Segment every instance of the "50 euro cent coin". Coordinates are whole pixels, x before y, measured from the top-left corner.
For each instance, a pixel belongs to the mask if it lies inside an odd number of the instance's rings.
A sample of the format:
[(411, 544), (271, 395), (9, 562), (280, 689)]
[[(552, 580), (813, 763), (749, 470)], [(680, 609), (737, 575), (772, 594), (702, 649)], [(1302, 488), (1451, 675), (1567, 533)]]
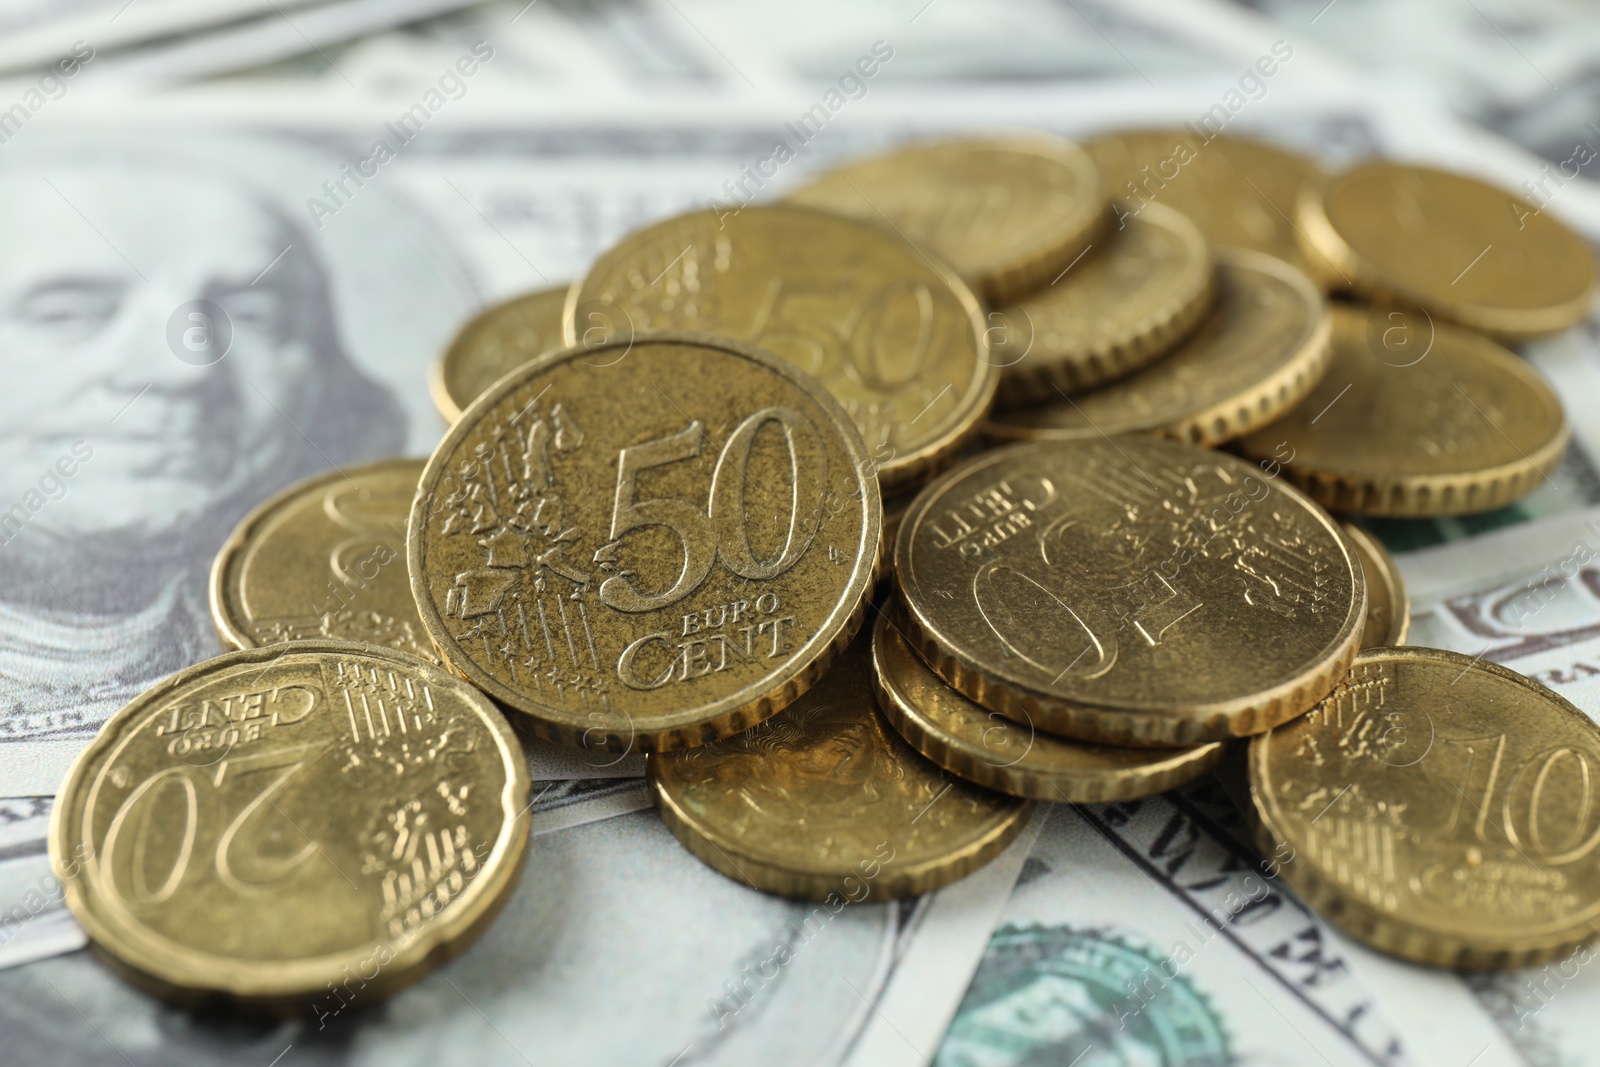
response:
[(567, 343), (623, 339), (658, 330), (709, 331), (760, 345), (821, 382), (849, 413), (867, 444), (886, 492), (909, 487), (953, 458), (992, 404), (999, 376), (988, 347), (989, 333), (978, 298), (951, 267), (889, 226), (790, 204), (746, 206), (735, 212), (695, 211), (635, 231), (602, 255), (569, 293), (563, 319)]
[(501, 714), (484, 695), (426, 661), (397, 651), (349, 642), (299, 641), (224, 654), (158, 683), (114, 715), (68, 773), (52, 816), (49, 856), (73, 914), (110, 964), (139, 985), (183, 1003), (223, 1002), (285, 1013), (336, 1009), (328, 988), (359, 974), (361, 994), (373, 998), (392, 992), (464, 947), (489, 922), (514, 885), (528, 833), (528, 774), (521, 748)]
[(1332, 688), (1358, 647), (1366, 609), (1366, 583), (1355, 551), (1333, 518), (1282, 479), (1235, 457), (1172, 442), (1132, 437), (1016, 445), (979, 456), (926, 488), (901, 524), (894, 557), (909, 641), (949, 685), (990, 710), (1058, 735), (1101, 744), (1143, 746), (1190, 745), (1259, 733), (1304, 712)]
[(820, 383), (770, 354), (736, 341), (697, 335), (656, 335), (548, 355), (499, 381), (464, 413), (429, 460), (410, 517), (407, 564), (423, 624), (449, 666), (507, 707), (526, 715), (534, 733), (561, 743), (621, 752), (688, 748), (748, 728), (780, 710), (812, 685), (859, 626), (880, 548), (881, 506), (873, 462), (847, 414)]

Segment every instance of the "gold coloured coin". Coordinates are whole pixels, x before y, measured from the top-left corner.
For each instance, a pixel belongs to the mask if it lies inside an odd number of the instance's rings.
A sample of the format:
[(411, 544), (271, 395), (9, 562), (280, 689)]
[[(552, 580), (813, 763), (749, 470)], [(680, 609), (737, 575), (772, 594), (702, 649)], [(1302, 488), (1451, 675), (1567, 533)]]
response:
[(429, 388), (437, 408), (448, 422), (455, 422), (466, 407), (498, 379), (537, 356), (563, 348), (562, 315), (568, 286), (528, 293), (486, 309), (469, 321), (430, 369)]
[(259, 506), (240, 522), (213, 561), (209, 588), (212, 617), (223, 640), (236, 648), (249, 648), (289, 640), (321, 637), (383, 645), (436, 661), (436, 655), (415, 608), (405, 564), (406, 524), (424, 460), (394, 459), (317, 475), (288, 488)]
[(1348, 677), (1310, 713), (1251, 742), (1250, 785), (1263, 847), (1292, 889), (1336, 925), (1378, 949), (1421, 963), (1458, 968), (1519, 968), (1556, 957), (1593, 936), (1600, 909), (1600, 869), (1593, 861), (1600, 835), (1600, 807), (1593, 800), (1595, 769), (1600, 766), (1600, 730), (1583, 712), (1545, 687), (1497, 664), (1431, 648), (1369, 649), (1358, 655)]
[(1041, 133), (1006, 137), (974, 138), (911, 145), (843, 166), (815, 178), (789, 195), (791, 202), (889, 224), (912, 241), (937, 252), (991, 301), (1013, 300), (1049, 281), (1085, 249), (1104, 223), (1105, 195), (1097, 166), (1084, 149), (1062, 138)]
[(989, 359), (986, 325), (975, 295), (948, 269), (887, 228), (797, 205), (748, 206), (736, 212), (695, 211), (637, 231), (597, 259), (586, 277), (569, 292), (564, 318), (568, 344), (600, 336), (618, 338), (661, 329), (705, 330), (747, 340), (786, 359), (823, 383), (857, 422), (886, 492), (912, 483), (950, 457), (973, 432), (992, 401), (998, 376)]
[(1238, 447), (1250, 457), (1282, 461), (1289, 477), (1326, 508), (1363, 514), (1414, 517), (1463, 514), (1501, 507), (1533, 490), (1561, 460), (1570, 432), (1558, 398), (1534, 369), (1496, 343), (1471, 331), (1431, 321), (1419, 313), (1339, 306), (1332, 313), (1332, 359), (1325, 376), (1304, 401), (1272, 425), (1239, 440)]
[(1201, 445), (1216, 445), (1272, 421), (1306, 396), (1325, 371), (1329, 356), (1327, 312), (1321, 295), (1301, 272), (1270, 256), (1239, 250), (1217, 249), (1217, 295), (1211, 316), (1177, 349), (1139, 372), (1081, 395), (1044, 404), (996, 408), (983, 430), (1000, 440), (1076, 440), (1128, 433), (1148, 433)]
[(1106, 134), (1086, 142), (1084, 146), (1101, 168), (1109, 195), (1124, 202), (1123, 210), (1139, 214), (1151, 204), (1173, 207), (1191, 219), (1212, 244), (1256, 250), (1277, 257), (1306, 272), (1308, 268), (1295, 234), (1296, 213), (1301, 193), (1320, 181), (1321, 173), (1315, 163), (1305, 157), (1262, 142), (1222, 134), (1203, 141), (1186, 131), (1153, 129)]
[(52, 814), (49, 856), (74, 917), (119, 970), (159, 993), (187, 1002), (223, 1000), (289, 1011), (336, 1012), (345, 1004), (333, 989), (360, 1000), (388, 994), (464, 947), (490, 920), (515, 883), (528, 834), (528, 773), (521, 746), (487, 697), (426, 661), (392, 650), (348, 642), (301, 641), (225, 654), (180, 672), (137, 697), (113, 716), (70, 769)]
[(814, 380), (752, 345), (706, 336), (663, 334), (545, 356), (502, 379), (464, 413), (429, 460), (409, 519), (408, 568), (420, 615), (446, 663), (498, 701), (529, 716), (536, 734), (558, 742), (621, 751), (680, 749), (740, 731), (775, 713), (811, 685), (859, 626), (879, 551), (882, 506), (864, 445), (837, 402)]
[(916, 752), (885, 723), (873, 704), (869, 636), (863, 633), (819, 684), (779, 716), (744, 733), (688, 752), (649, 756), (646, 767), (665, 823), (689, 851), (723, 874), (764, 891), (812, 900), (885, 900), (927, 893), (988, 863), (1021, 829), (1034, 805), (952, 778)]
[(1409, 599), (1401, 574), (1393, 558), (1375, 535), (1354, 523), (1341, 523), (1341, 528), (1354, 546), (1365, 576), (1368, 593), (1367, 612), (1362, 634), (1362, 648), (1404, 646), (1409, 631), (1410, 613)]
[(930, 760), (965, 779), (1006, 794), (1058, 802), (1086, 803), (1125, 800), (1152, 795), (1191, 781), (1222, 760), (1223, 742), (1179, 749), (1123, 748), (1087, 744), (1054, 737), (1025, 723), (1017, 723), (973, 703), (947, 685), (915, 654), (884, 613), (875, 627), (873, 639), (874, 678), (883, 715), (908, 742)]
[(1050, 399), (1098, 385), (1147, 365), (1195, 329), (1209, 308), (1213, 289), (1212, 259), (1204, 238), (1190, 220), (1172, 210), (1154, 205), (1118, 226), (1109, 226), (1086, 255), (1051, 283), (998, 312), (1007, 327), (1024, 339), (1026, 355), (1003, 368), (998, 397), (1004, 402)]
[(947, 683), (983, 707), (1055, 734), (1098, 743), (1143, 746), (1185, 745), (1254, 734), (1302, 713), (1328, 692), (1357, 649), (1367, 599), (1360, 564), (1332, 518), (1290, 486), (1236, 457), (1152, 438), (1024, 443), (985, 454), (944, 475), (919, 496), (902, 524), (893, 560), (913, 646)]
[(1306, 245), (1333, 266), (1329, 280), (1370, 300), (1425, 308), (1435, 315), (1505, 339), (1523, 339), (1563, 329), (1584, 319), (1593, 303), (1596, 281), (1595, 260), (1585, 241), (1545, 211), (1504, 190), (1465, 175), (1418, 166), (1373, 160), (1329, 178), (1302, 196), (1299, 215)]

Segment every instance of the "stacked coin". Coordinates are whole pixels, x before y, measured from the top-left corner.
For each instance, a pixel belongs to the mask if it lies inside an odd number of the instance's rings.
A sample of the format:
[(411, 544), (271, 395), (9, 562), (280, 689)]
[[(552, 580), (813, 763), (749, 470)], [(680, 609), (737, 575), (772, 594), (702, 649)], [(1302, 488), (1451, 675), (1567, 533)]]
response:
[(442, 353), (429, 385), (451, 427), (429, 460), (395, 459), (319, 476), (270, 498), (242, 521), (212, 567), (211, 610), (231, 652), (158, 684), (112, 718), (63, 784), (50, 848), (73, 911), (116, 967), (169, 996), (289, 1009), (360, 967), (374, 993), (392, 990), (467, 943), (511, 891), (527, 838), (526, 764), (505, 718), (556, 744), (643, 753), (663, 821), (693, 855), (754, 889), (835, 903), (926, 893), (988, 862), (1020, 832), (1035, 803), (1132, 800), (1225, 768), (1230, 744), (1249, 737), (1248, 789), (1268, 867), (1335, 922), (1386, 951), (1452, 967), (1529, 963), (1578, 942), (1600, 909), (1600, 885), (1582, 865), (1600, 839), (1600, 811), (1587, 792), (1600, 733), (1554, 694), (1502, 668), (1404, 644), (1410, 611), (1398, 568), (1373, 534), (1328, 512), (1429, 517), (1498, 507), (1537, 487), (1563, 452), (1569, 431), (1550, 387), (1498, 342), (1564, 328), (1584, 313), (1596, 282), (1588, 250), (1544, 213), (1466, 177), (1378, 162), (1326, 177), (1308, 159), (1244, 140), (1136, 130), (1078, 146), (1048, 134), (950, 140), (906, 147), (819, 175), (781, 203), (681, 214), (625, 236), (569, 288), (528, 293), (480, 313)]

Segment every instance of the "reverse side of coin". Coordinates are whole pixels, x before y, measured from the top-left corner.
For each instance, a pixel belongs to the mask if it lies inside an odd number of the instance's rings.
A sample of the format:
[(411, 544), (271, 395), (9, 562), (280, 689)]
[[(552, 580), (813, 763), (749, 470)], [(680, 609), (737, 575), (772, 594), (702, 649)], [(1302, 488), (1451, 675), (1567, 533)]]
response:
[(1414, 312), (1341, 306), (1333, 308), (1332, 359), (1324, 378), (1299, 405), (1275, 423), (1240, 440), (1238, 448), (1253, 458), (1281, 460), (1291, 478), (1326, 508), (1363, 514), (1418, 517), (1469, 513), (1501, 507), (1533, 490), (1559, 462), (1569, 439), (1569, 427), (1555, 393), (1528, 364), (1485, 337)]
[(1091, 249), (1053, 281), (998, 312), (1006, 328), (1016, 334), (1027, 354), (1003, 367), (999, 395), (1003, 402), (1053, 399), (1110, 381), (1145, 366), (1193, 331), (1209, 309), (1213, 286), (1212, 260), (1205, 239), (1189, 220), (1172, 210), (1155, 205), (1106, 229)]
[(903, 738), (930, 760), (962, 778), (1009, 795), (1058, 802), (1085, 803), (1125, 800), (1152, 795), (1191, 781), (1219, 762), (1225, 751), (1221, 742), (1181, 749), (1126, 748), (1092, 745), (1058, 738), (1027, 723), (1014, 722), (974, 703), (947, 685), (914, 652), (885, 613), (881, 614), (873, 634), (874, 679), (883, 715)]
[(1346, 679), (1311, 712), (1252, 741), (1249, 780), (1263, 848), (1277, 863), (1287, 884), (1333, 923), (1380, 950), (1422, 963), (1455, 968), (1521, 967), (1551, 959), (1593, 936), (1600, 909), (1600, 873), (1593, 856), (1600, 839), (1600, 809), (1593, 797), (1595, 771), (1600, 765), (1600, 730), (1582, 711), (1539, 684), (1494, 663), (1432, 648), (1363, 650)]
[(1033, 134), (1005, 137), (964, 139), (908, 146), (836, 168), (790, 193), (790, 201), (890, 225), (914, 242), (937, 252), (990, 301), (1013, 300), (1050, 280), (1082, 252), (1102, 226), (1105, 197), (1097, 166), (1087, 153), (1071, 142), (1051, 135)]
[(1509, 340), (1523, 339), (1563, 329), (1584, 319), (1593, 303), (1596, 283), (1595, 259), (1583, 239), (1540, 208), (1507, 191), (1459, 173), (1374, 160), (1330, 177), (1301, 196), (1299, 215), (1305, 247), (1324, 256), (1333, 269), (1329, 281), (1371, 300), (1425, 308), (1436, 316)]
[(986, 434), (1001, 440), (1078, 440), (1127, 433), (1148, 433), (1201, 445), (1216, 445), (1271, 422), (1306, 396), (1324, 373), (1329, 356), (1327, 311), (1320, 293), (1302, 273), (1279, 260), (1258, 253), (1217, 248), (1217, 293), (1210, 317), (1176, 349), (1144, 369), (1098, 389), (1048, 403), (998, 407), (983, 428)]
[(528, 715), (538, 735), (568, 744), (638, 752), (688, 747), (747, 728), (778, 711), (812, 684), (859, 626), (879, 551), (882, 506), (864, 445), (839, 404), (814, 380), (754, 346), (707, 336), (661, 335), (546, 356), (503, 379), (469, 408), (436, 450), (423, 475), (408, 529), (408, 568), (420, 615), (446, 663), (498, 701)]
[(982, 706), (1063, 736), (1104, 744), (1151, 746), (1187, 745), (1258, 733), (1302, 713), (1329, 691), (1356, 651), (1365, 610), (1365, 582), (1353, 549), (1329, 516), (1288, 484), (1235, 457), (1153, 438), (1023, 444), (987, 453), (948, 473), (923, 491), (902, 523), (894, 561), (910, 636), (917, 650), (946, 682)]
[(249, 648), (290, 640), (322, 637), (383, 645), (436, 661), (436, 654), (417, 613), (405, 564), (406, 525), (424, 460), (395, 459), (323, 473), (286, 489), (256, 508), (239, 523), (214, 560), (210, 576), (210, 612), (223, 640), (234, 647)]
[(1295, 234), (1295, 217), (1301, 194), (1320, 180), (1322, 172), (1306, 157), (1261, 142), (1221, 134), (1203, 142), (1186, 131), (1152, 129), (1106, 134), (1085, 142), (1084, 146), (1100, 166), (1110, 196), (1124, 202), (1123, 210), (1141, 214), (1148, 205), (1163, 205), (1178, 210), (1191, 219), (1212, 244), (1256, 250), (1283, 260), (1304, 272), (1309, 269)]
[(779, 716), (747, 732), (688, 752), (649, 756), (648, 773), (666, 824), (691, 853), (727, 876), (764, 891), (807, 899), (885, 900), (927, 893), (988, 863), (1021, 829), (1034, 805), (955, 779), (919, 755), (885, 723), (873, 703), (869, 635), (863, 633), (819, 684)]
[(1354, 546), (1365, 576), (1368, 592), (1367, 613), (1362, 633), (1362, 648), (1404, 646), (1409, 631), (1410, 613), (1409, 598), (1399, 569), (1391, 555), (1375, 535), (1355, 524), (1346, 522), (1340, 526)]
[(483, 310), (465, 325), (430, 369), (429, 388), (437, 408), (448, 423), (458, 420), (462, 411), (498, 379), (534, 357), (563, 348), (562, 317), (568, 286), (562, 286), (526, 294)]
[(178, 673), (142, 694), (113, 716), (69, 771), (52, 814), (50, 860), (74, 916), (109, 959), (138, 983), (182, 1002), (223, 1000), (289, 1011), (335, 1012), (344, 1003), (328, 991), (359, 973), (359, 996), (377, 998), (405, 984), (462, 948), (491, 919), (517, 878), (528, 833), (528, 773), (520, 745), (500, 713), (483, 694), (424, 660), (391, 650), (347, 642), (303, 641), (229, 653)]
[(887, 227), (797, 205), (747, 206), (736, 212), (695, 211), (637, 231), (597, 259), (586, 277), (569, 292), (564, 318), (569, 345), (663, 329), (703, 330), (748, 340), (818, 378), (855, 419), (886, 491), (911, 484), (955, 454), (991, 404), (999, 373), (990, 361), (985, 323), (977, 298), (949, 267), (919, 250)]

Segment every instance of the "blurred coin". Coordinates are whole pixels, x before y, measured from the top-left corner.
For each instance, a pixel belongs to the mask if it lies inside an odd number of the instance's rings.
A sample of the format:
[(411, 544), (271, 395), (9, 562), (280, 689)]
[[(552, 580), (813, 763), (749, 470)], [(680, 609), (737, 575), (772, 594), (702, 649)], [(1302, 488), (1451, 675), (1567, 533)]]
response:
[(948, 267), (924, 254), (889, 228), (803, 207), (775, 205), (689, 213), (634, 232), (601, 256), (569, 295), (563, 319), (569, 344), (663, 329), (696, 329), (742, 338), (774, 353), (822, 381), (855, 420), (886, 492), (910, 484), (949, 458), (973, 432), (992, 401), (998, 373), (990, 363), (983, 316), (977, 298)]
[(425, 461), (401, 458), (316, 475), (285, 490), (256, 508), (239, 523), (215, 558), (210, 575), (210, 602), (213, 619), (223, 640), (234, 647), (249, 648), (294, 639), (323, 637), (385, 645), (435, 661), (437, 656), (416, 612), (405, 564), (406, 523)]
[(499, 378), (532, 358), (563, 347), (562, 314), (568, 286), (561, 286), (525, 294), (482, 311), (465, 325), (430, 369), (429, 388), (438, 409), (448, 423), (457, 420), (464, 409)]
[(1328, 319), (1322, 295), (1301, 272), (1272, 257), (1241, 250), (1217, 249), (1217, 293), (1210, 317), (1178, 348), (1144, 369), (1099, 389), (1037, 405), (1009, 405), (995, 410), (983, 430), (998, 439), (1047, 440), (1097, 439), (1107, 435), (1142, 432), (1205, 445), (1221, 443), (1271, 421), (1304, 397), (1323, 374), (1328, 357)]
[(1345, 522), (1340, 526), (1354, 545), (1366, 579), (1368, 595), (1366, 617), (1362, 633), (1362, 648), (1404, 646), (1409, 629), (1409, 600), (1400, 572), (1393, 558), (1375, 535), (1353, 523)]
[(1454, 968), (1512, 968), (1551, 960), (1593, 936), (1600, 913), (1600, 870), (1593, 858), (1600, 836), (1600, 806), (1593, 801), (1594, 777), (1600, 766), (1600, 730), (1583, 712), (1543, 686), (1494, 663), (1429, 648), (1363, 650), (1345, 680), (1311, 712), (1252, 741), (1249, 776), (1262, 846), (1296, 894), (1342, 929), (1378, 949), (1421, 963)]
[(1214, 281), (1211, 257), (1204, 238), (1187, 218), (1169, 209), (1153, 205), (1120, 225), (1109, 225), (1082, 258), (1047, 285), (996, 313), (1019, 338), (1025, 338), (1026, 356), (1003, 367), (999, 393), (1003, 402), (1055, 399), (1122, 376), (1150, 363), (1194, 330), (1209, 309)]
[(975, 138), (911, 145), (841, 166), (814, 179), (788, 195), (793, 202), (889, 224), (910, 240), (937, 252), (990, 301), (1013, 300), (1048, 282), (1080, 254), (1104, 224), (1105, 191), (1093, 160), (1080, 147), (1060, 137), (1037, 133), (1007, 137)]
[(93, 942), (130, 978), (166, 996), (192, 1003), (224, 1000), (290, 1011), (335, 1012), (345, 1004), (329, 990), (341, 989), (358, 1003), (388, 994), (461, 949), (488, 923), (515, 883), (528, 832), (528, 774), (521, 746), (489, 698), (430, 663), (397, 651), (346, 642), (305, 641), (229, 653), (180, 672), (142, 694), (114, 715), (74, 764), (59, 793), (49, 837), (52, 870), (66, 888), (66, 902)]
[(1022, 828), (1033, 804), (986, 790), (953, 777), (919, 755), (886, 724), (873, 703), (869, 635), (863, 633), (816, 686), (782, 714), (746, 732), (688, 752), (649, 756), (646, 766), (666, 824), (691, 853), (727, 876), (767, 892), (813, 900), (883, 900), (923, 894), (961, 877), (993, 859)]
[(1304, 244), (1325, 256), (1332, 269), (1328, 281), (1375, 301), (1422, 307), (1439, 317), (1507, 339), (1519, 340), (1566, 328), (1584, 319), (1593, 303), (1596, 280), (1594, 257), (1583, 239), (1546, 212), (1507, 191), (1465, 175), (1419, 166), (1373, 160), (1331, 177), (1302, 196), (1299, 214)]
[(1203, 141), (1184, 130), (1150, 129), (1112, 133), (1096, 137), (1083, 145), (1100, 166), (1109, 196), (1126, 202), (1124, 208), (1140, 214), (1145, 206), (1159, 203), (1188, 215), (1212, 244), (1251, 249), (1274, 256), (1305, 272), (1308, 268), (1295, 234), (1295, 216), (1301, 193), (1320, 179), (1321, 172), (1313, 161), (1278, 147), (1245, 138), (1222, 134)]
[(1147, 746), (1184, 745), (1258, 733), (1305, 711), (1327, 693), (1357, 650), (1367, 597), (1360, 565), (1332, 518), (1296, 490), (1235, 456), (1132, 435), (1124, 438), (1022, 444), (984, 454), (949, 472), (919, 495), (902, 524), (895, 551), (896, 576), (913, 646), (946, 682), (980, 705), (1053, 733), (1095, 743)]
[(448, 431), (423, 474), (408, 529), (408, 568), (420, 615), (445, 662), (496, 700), (527, 715), (537, 735), (572, 745), (642, 751), (687, 747), (745, 729), (778, 711), (812, 684), (859, 626), (880, 547), (881, 501), (861, 439), (840, 406), (815, 380), (753, 346), (710, 336), (658, 335), (545, 356), (500, 380)]
[(1332, 314), (1332, 359), (1324, 378), (1299, 405), (1276, 422), (1238, 441), (1239, 450), (1260, 460), (1282, 462), (1290, 478), (1327, 508), (1364, 514), (1415, 517), (1470, 513), (1501, 507), (1533, 490), (1557, 465), (1567, 445), (1570, 430), (1555, 393), (1529, 365), (1494, 342), (1471, 331), (1431, 321), (1424, 313), (1335, 305)]
[(873, 634), (873, 667), (881, 711), (892, 726), (924, 756), (960, 777), (1010, 795), (1059, 802), (1086, 803), (1133, 799), (1157, 793), (1193, 780), (1222, 759), (1222, 742), (1187, 748), (1123, 748), (1093, 745), (1056, 737), (1025, 722), (1015, 722), (975, 704), (948, 686), (916, 655), (886, 615), (881, 613)]

